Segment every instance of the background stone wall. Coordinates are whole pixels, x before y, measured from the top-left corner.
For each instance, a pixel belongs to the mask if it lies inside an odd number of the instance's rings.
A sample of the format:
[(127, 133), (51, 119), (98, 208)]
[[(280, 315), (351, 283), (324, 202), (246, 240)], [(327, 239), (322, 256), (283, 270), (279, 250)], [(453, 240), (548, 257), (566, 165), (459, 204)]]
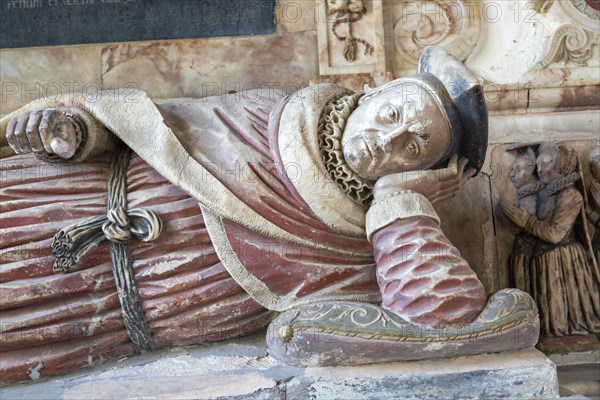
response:
[[(316, 27), (313, 16), (315, 4), (312, 0), (286, 1), (278, 2), (276, 9), (277, 33), (267, 35), (114, 43), (11, 49), (0, 49), (0, 79), (2, 83), (0, 91), (0, 114), (4, 115), (37, 98), (76, 91), (93, 94), (101, 90), (128, 87), (134, 87), (145, 90), (151, 97), (159, 99), (187, 97), (202, 97), (227, 92), (267, 86), (292, 91), (307, 85), (310, 79), (318, 75)], [(229, 10), (243, 15), (245, 10)]]

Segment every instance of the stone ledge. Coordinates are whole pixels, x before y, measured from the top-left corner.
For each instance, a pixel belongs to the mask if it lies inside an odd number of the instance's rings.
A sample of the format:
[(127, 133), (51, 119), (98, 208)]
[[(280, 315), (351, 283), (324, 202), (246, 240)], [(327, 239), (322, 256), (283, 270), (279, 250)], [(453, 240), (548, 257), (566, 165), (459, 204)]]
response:
[(464, 357), (447, 360), (379, 364), (357, 367), (310, 368), (301, 376), (294, 378), (287, 386), (287, 394), (290, 399), (310, 398), (315, 399), (422, 399), (545, 399), (558, 397), (556, 366), (539, 351), (531, 349), (522, 351)]
[(483, 398), (487, 399), (554, 398), (558, 396), (556, 369), (553, 363), (540, 352), (533, 349), (507, 353), (463, 357), (447, 360), (379, 364), (351, 367), (300, 368), (283, 365), (267, 354), (263, 334), (228, 343), (173, 349), (126, 359), (58, 378), (0, 389), (0, 396), (3, 400), (20, 399), (190, 399), (303, 399), (460, 399)]

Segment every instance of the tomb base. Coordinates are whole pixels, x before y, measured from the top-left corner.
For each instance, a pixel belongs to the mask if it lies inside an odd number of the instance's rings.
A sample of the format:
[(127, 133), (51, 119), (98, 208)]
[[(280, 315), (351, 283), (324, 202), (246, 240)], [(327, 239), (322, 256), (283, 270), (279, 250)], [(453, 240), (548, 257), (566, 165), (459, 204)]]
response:
[(61, 377), (3, 388), (0, 393), (2, 399), (147, 399), (285, 399), (481, 399), (546, 399), (559, 397), (556, 367), (545, 355), (534, 349), (440, 360), (377, 364), (349, 367), (302, 368), (286, 366), (268, 355), (262, 334), (234, 342), (167, 350), (126, 359)]

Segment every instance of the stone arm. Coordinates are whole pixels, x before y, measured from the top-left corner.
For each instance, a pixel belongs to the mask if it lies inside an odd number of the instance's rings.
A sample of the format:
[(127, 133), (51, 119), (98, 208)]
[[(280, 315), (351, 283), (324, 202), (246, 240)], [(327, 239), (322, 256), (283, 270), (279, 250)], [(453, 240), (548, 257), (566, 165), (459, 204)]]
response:
[(551, 218), (547, 221), (540, 220), (534, 215), (529, 214), (525, 210), (505, 202), (502, 203), (502, 208), (505, 214), (518, 226), (542, 240), (552, 244), (559, 244), (571, 230), (576, 220), (583, 205), (583, 199), (581, 194), (574, 188), (569, 188), (562, 191), (558, 196)]
[(375, 258), (377, 265), (376, 276), (381, 290), (383, 307), (411, 322), (433, 325), (471, 322), (485, 306), (486, 298), (484, 287), (466, 261), (441, 231), (438, 218), (429, 201), (423, 196), (414, 192), (405, 192), (374, 204), (367, 215), (368, 229), (375, 230), (370, 236), (373, 244)]
[[(11, 118), (7, 123), (2, 145), (6, 144), (17, 154), (35, 153), (42, 161), (61, 161), (78, 162), (88, 160), (94, 156), (110, 150), (114, 147), (116, 139), (114, 135), (88, 112), (80, 108), (69, 106), (36, 110), (19, 114)], [(3, 147), (2, 156), (12, 155)]]
[(466, 181), (473, 175), (472, 170), (462, 174), (467, 162), (453, 158), (448, 168), (441, 170), (418, 171), (410, 176), (405, 173), (392, 175), (379, 180), (375, 187), (375, 199), (366, 215), (366, 226), (368, 238), (373, 244), (376, 263), (376, 274), (382, 295), (382, 306), (408, 321), (432, 325), (470, 322), (480, 313), (487, 301), (484, 287), (466, 261), (446, 237), (439, 226), (439, 219), (431, 203), (454, 196)]

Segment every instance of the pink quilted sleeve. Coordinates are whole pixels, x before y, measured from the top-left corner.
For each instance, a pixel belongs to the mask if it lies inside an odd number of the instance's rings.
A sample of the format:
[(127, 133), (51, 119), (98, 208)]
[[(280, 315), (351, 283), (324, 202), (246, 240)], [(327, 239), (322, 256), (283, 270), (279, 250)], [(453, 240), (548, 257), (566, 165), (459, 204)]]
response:
[(377, 265), (377, 279), (381, 289), (384, 308), (411, 322), (431, 325), (470, 322), (480, 313), (486, 302), (486, 294), (482, 284), (458, 251), (450, 242), (433, 219), (425, 217), (411, 217), (393, 223), (377, 231), (373, 237), (374, 252)]

